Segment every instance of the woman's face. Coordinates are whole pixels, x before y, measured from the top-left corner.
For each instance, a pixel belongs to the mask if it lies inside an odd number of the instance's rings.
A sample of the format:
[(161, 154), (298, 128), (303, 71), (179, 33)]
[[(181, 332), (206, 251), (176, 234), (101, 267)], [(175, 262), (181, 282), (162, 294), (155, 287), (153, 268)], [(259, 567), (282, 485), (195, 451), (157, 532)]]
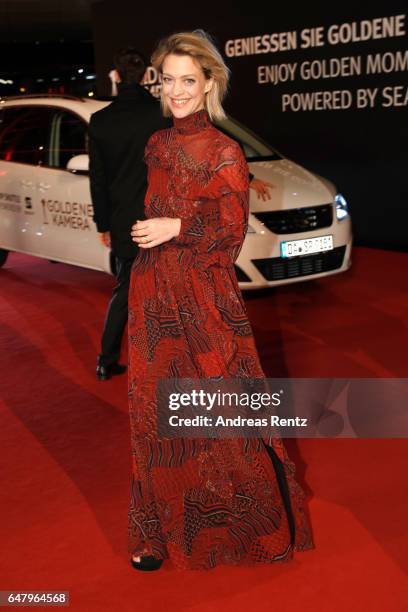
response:
[(182, 55), (168, 54), (164, 60), (162, 70), (162, 93), (173, 115), (177, 118), (183, 118), (199, 110), (204, 108), (205, 95), (211, 88), (213, 83), (213, 79), (206, 79), (200, 65), (187, 55)]

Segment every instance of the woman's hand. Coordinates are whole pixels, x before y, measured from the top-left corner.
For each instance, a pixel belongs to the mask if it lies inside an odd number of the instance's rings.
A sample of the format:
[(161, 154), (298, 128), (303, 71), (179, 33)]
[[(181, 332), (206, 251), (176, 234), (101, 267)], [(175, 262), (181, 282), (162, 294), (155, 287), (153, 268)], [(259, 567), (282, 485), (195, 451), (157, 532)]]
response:
[(257, 198), (266, 201), (272, 197), (268, 188), (268, 187), (272, 188), (276, 187), (272, 183), (258, 179), (254, 177), (250, 183), (250, 188), (254, 190), (257, 194)]
[(142, 248), (150, 248), (161, 244), (170, 240), (179, 235), (181, 224), (181, 218), (156, 217), (141, 221), (137, 221), (132, 227), (131, 235), (133, 241), (137, 243)]

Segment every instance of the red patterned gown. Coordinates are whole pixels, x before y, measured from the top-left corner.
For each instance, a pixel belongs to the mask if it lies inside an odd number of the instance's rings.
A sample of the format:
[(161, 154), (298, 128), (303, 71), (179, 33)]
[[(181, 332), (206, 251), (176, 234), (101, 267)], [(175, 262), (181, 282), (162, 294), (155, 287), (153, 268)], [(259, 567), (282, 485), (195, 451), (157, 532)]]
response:
[(248, 167), (239, 145), (214, 127), (204, 109), (187, 117), (174, 120), (174, 127), (156, 132), (149, 140), (145, 154), (149, 175), (145, 204), (147, 217), (177, 217), (182, 218), (180, 236), (151, 249), (140, 249), (133, 266), (129, 297), (129, 390), (132, 460), (131, 497), (129, 510), (128, 539), (129, 551), (138, 554), (152, 554), (159, 558), (170, 559), (177, 569), (209, 569), (221, 564), (248, 565), (291, 560), (293, 552), (314, 548), (309, 521), (305, 512), (305, 494), (295, 479), (295, 469), (280, 438), (274, 437), (270, 442), (281, 466), (287, 491), (283, 493), (272, 461), (261, 438), (233, 439), (157, 439), (156, 385), (159, 378), (264, 377), (233, 265), (245, 237), (248, 217)]

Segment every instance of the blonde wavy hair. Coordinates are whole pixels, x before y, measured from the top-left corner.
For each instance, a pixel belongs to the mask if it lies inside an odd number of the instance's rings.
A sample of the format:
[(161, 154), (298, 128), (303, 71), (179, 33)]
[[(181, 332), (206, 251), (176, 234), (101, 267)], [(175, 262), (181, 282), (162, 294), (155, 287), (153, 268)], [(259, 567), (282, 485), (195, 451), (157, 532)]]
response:
[[(161, 74), (164, 61), (169, 54), (190, 56), (201, 68), (206, 79), (213, 78), (213, 84), (211, 89), (205, 96), (205, 107), (211, 120), (219, 120), (227, 117), (221, 104), (227, 92), (230, 72), (217, 48), (209, 36), (202, 30), (195, 30), (191, 32), (181, 32), (175, 33), (161, 40), (151, 57), (152, 66)], [(168, 117), (172, 114), (163, 94), (161, 94), (161, 104), (163, 115)]]

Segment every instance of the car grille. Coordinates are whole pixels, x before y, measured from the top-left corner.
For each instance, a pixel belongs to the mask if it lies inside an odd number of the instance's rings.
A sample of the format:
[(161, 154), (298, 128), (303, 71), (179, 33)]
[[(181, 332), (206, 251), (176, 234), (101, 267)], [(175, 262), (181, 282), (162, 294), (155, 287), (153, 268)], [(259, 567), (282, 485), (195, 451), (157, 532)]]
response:
[(286, 234), (306, 232), (331, 226), (333, 218), (333, 204), (324, 204), (322, 205), (300, 208), (273, 211), (253, 213), (258, 220), (265, 224), (268, 229), (276, 234)]
[(263, 276), (266, 280), (270, 281), (286, 279), (317, 274), (334, 270), (342, 266), (344, 258), (346, 246), (341, 246), (330, 251), (304, 256), (299, 256), (291, 258), (283, 258), (279, 257), (275, 258), (253, 259), (252, 262)]

